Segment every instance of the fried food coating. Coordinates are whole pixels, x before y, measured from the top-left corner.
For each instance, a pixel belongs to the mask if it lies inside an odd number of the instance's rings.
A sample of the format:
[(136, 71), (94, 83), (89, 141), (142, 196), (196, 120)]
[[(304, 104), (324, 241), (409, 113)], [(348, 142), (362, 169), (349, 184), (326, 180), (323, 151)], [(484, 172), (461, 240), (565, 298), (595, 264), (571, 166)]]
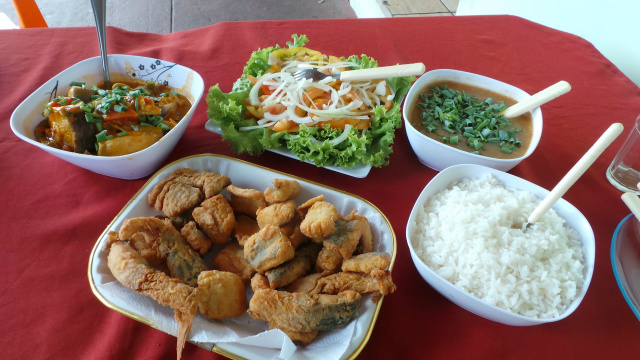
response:
[(244, 250), (242, 245), (235, 241), (230, 241), (214, 258), (212, 262), (215, 269), (236, 274), (242, 279), (244, 283), (248, 283), (255, 272), (254, 268), (244, 259)]
[(301, 218), (305, 217), (308, 211), (314, 203), (326, 200), (324, 195), (319, 195), (317, 196), (312, 198), (308, 200), (302, 204), (297, 208), (297, 211)]
[(389, 267), (391, 260), (391, 255), (385, 252), (370, 252), (368, 253), (362, 254), (355, 256), (350, 259), (344, 260), (342, 264), (342, 271), (347, 272), (359, 272), (367, 274), (371, 274), (375, 270), (385, 270)]
[(293, 180), (281, 179), (272, 179), (273, 186), (267, 188), (264, 192), (265, 200), (270, 203), (286, 202), (293, 199), (299, 195), (301, 190), (300, 185), (297, 181)]
[(197, 207), (193, 210), (192, 215), (196, 222), (214, 244), (223, 244), (227, 242), (232, 231), (235, 225), (235, 217), (232, 208), (225, 198), (220, 194), (212, 197), (204, 201)]
[(340, 271), (344, 258), (340, 254), (333, 251), (325, 247), (323, 247), (319, 253), (316, 260), (315, 269), (318, 272), (323, 272), (334, 273)]
[(355, 209), (343, 219), (349, 221), (357, 221), (361, 231), (361, 235), (359, 243), (355, 251), (355, 253), (359, 254), (368, 253), (373, 251), (373, 237), (370, 224), (368, 220), (365, 216), (357, 214), (357, 210)]
[[(271, 289), (264, 286), (264, 281), (256, 280), (251, 282), (254, 294), (250, 301), (248, 311), (249, 315), (256, 319), (268, 322), (270, 328), (278, 328), (285, 332), (295, 332), (306, 333), (317, 331), (337, 329), (345, 326), (356, 317), (361, 303), (361, 295), (353, 291), (346, 291), (336, 295), (292, 293)], [(257, 273), (254, 277), (264, 277)]]
[(335, 231), (324, 238), (323, 245), (328, 249), (341, 255), (345, 259), (350, 259), (359, 242), (361, 235), (361, 229), (359, 221), (351, 221), (347, 222), (343, 220), (337, 220), (335, 223)]
[(256, 213), (256, 219), (260, 228), (264, 227), (268, 224), (279, 226), (285, 225), (293, 220), (296, 214), (296, 204), (294, 200), (289, 200), (285, 202), (275, 203), (258, 209)]
[(256, 271), (262, 274), (268, 270), (277, 266), (293, 258), (295, 253), (295, 249), (287, 237), (284, 235), (279, 227), (272, 225), (267, 225), (249, 238), (244, 245), (244, 257)]
[(198, 288), (197, 296), (199, 311), (206, 316), (215, 319), (222, 319), (240, 316), (244, 313), (247, 307), (246, 303), (245, 286), (241, 278), (237, 275), (226, 271), (210, 270), (201, 272), (197, 280)]
[(293, 293), (309, 293), (313, 291), (318, 285), (318, 280), (329, 274), (320, 272), (316, 272), (303, 277), (298, 278), (285, 288), (285, 291)]
[(125, 220), (118, 233), (119, 240), (129, 240), (132, 247), (155, 268), (162, 269), (168, 269), (172, 276), (177, 278), (190, 285), (195, 286), (198, 274), (207, 268), (200, 256), (194, 251), (175, 228), (169, 219), (161, 219), (150, 217), (140, 217)]
[(297, 248), (301, 245), (305, 243), (309, 238), (305, 235), (304, 235), (300, 229), (300, 225), (302, 220), (298, 214), (296, 214), (293, 219), (289, 222), (285, 224), (280, 226), (283, 232), (289, 239), (294, 247)]
[(312, 239), (323, 239), (331, 234), (335, 231), (335, 225), (337, 220), (342, 219), (341, 215), (333, 204), (325, 201), (317, 201), (312, 204), (302, 221), (300, 228), (303, 234)]
[(181, 228), (180, 232), (190, 246), (201, 255), (206, 254), (210, 249), (212, 245), (212, 241), (201, 231), (197, 227), (196, 221), (190, 221)]
[(260, 191), (253, 189), (244, 189), (231, 185), (226, 188), (230, 195), (230, 199), (229, 202), (234, 211), (251, 217), (256, 219), (256, 214), (259, 208), (265, 207), (269, 205)]
[(312, 260), (310, 254), (301, 253), (297, 253), (294, 258), (288, 261), (265, 272), (264, 274), (267, 278), (272, 289), (280, 288), (288, 285), (297, 279), (307, 274), (311, 269)]
[(259, 231), (260, 228), (256, 219), (243, 214), (236, 215), (236, 222), (232, 234), (236, 239), (240, 245), (243, 245), (246, 240), (252, 235)]
[(316, 288), (310, 292), (312, 293), (337, 294), (349, 290), (362, 294), (369, 293), (374, 293), (375, 295), (372, 300), (375, 302), (380, 298), (380, 295), (387, 295), (396, 291), (396, 286), (393, 282), (390, 271), (373, 270), (371, 274), (358, 273), (354, 272), (340, 272), (326, 276), (318, 280)]
[(226, 187), (231, 184), (231, 180), (226, 176), (206, 171), (200, 172), (190, 169), (177, 169), (166, 179), (156, 184), (148, 196), (148, 203), (159, 211), (163, 211), (167, 216), (172, 217), (177, 216), (181, 213), (175, 213), (181, 209), (181, 212), (194, 206), (202, 200), (202, 197), (196, 202), (196, 195), (199, 194), (205, 198), (209, 198), (220, 193)]

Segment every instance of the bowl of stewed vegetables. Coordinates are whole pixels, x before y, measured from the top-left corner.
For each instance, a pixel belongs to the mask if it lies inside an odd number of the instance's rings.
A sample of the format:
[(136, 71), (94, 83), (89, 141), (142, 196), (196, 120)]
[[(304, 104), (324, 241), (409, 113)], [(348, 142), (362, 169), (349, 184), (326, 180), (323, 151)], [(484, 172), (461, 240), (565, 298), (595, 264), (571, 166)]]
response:
[(138, 56), (113, 54), (108, 56), (110, 78), (108, 84), (104, 82), (101, 57), (90, 58), (75, 64), (58, 74), (41, 86), (22, 102), (12, 114), (10, 122), (13, 132), (21, 139), (65, 161), (96, 173), (122, 179), (137, 179), (147, 176), (157, 169), (175, 147), (185, 131), (204, 92), (204, 81), (197, 72), (181, 65), (158, 59)]
[(512, 85), (484, 76), (467, 72), (449, 69), (437, 69), (424, 74), (413, 84), (405, 99), (403, 106), (403, 115), (408, 139), (419, 161), (423, 164), (437, 171), (459, 164), (476, 164), (508, 172), (535, 151), (542, 133), (542, 114), (540, 106), (517, 117), (507, 118), (502, 114), (507, 108), (530, 97), (528, 93)]

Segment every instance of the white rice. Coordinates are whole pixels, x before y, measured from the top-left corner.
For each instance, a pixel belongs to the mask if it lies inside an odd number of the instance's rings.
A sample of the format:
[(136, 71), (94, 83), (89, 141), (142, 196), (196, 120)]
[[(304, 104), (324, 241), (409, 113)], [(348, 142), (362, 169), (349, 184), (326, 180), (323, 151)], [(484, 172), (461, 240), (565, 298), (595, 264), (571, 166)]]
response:
[(529, 192), (506, 188), (501, 182), (489, 174), (478, 179), (466, 179), (454, 184), (432, 197), (417, 214), (412, 239), (412, 246), (422, 260), (438, 274), (459, 288), (490, 304), (526, 317), (547, 319), (560, 316), (576, 297), (583, 285), (585, 274), (585, 258), (578, 233), (566, 225), (564, 220), (552, 209), (523, 233), (521, 226), (541, 200)]

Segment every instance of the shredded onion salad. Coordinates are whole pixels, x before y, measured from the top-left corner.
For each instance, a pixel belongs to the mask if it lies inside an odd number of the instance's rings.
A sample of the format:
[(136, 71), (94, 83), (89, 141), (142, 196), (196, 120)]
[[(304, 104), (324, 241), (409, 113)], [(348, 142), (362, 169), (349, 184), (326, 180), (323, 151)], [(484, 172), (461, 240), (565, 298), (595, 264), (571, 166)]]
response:
[(299, 70), (314, 69), (328, 75), (359, 69), (377, 67), (377, 62), (365, 55), (342, 58), (326, 55), (303, 46), (309, 41), (304, 35), (293, 35), (293, 41), (288, 48), (272, 47), (253, 52), (241, 76), (234, 84), (231, 93), (223, 93), (217, 84), (210, 88), (207, 98), (209, 119), (221, 127), (223, 140), (230, 142), (235, 153), (247, 152), (252, 155), (258, 155), (266, 149), (286, 149), (304, 161), (308, 161), (320, 166), (335, 166), (347, 168), (362, 164), (379, 167), (388, 164), (395, 132), (402, 125), (400, 103), (415, 78), (407, 77), (366, 81), (342, 81), (329, 77), (320, 80), (304, 79), (295, 80), (294, 75)]
[[(269, 57), (270, 70), (258, 79), (249, 78), (254, 84), (245, 103), (250, 114), (258, 120), (258, 125), (238, 128), (242, 131), (265, 127), (269, 127), (276, 131), (298, 132), (300, 123), (306, 126), (327, 125), (333, 128), (345, 130), (342, 135), (330, 142), (335, 145), (346, 139), (346, 134), (351, 127), (361, 130), (369, 128), (373, 108), (381, 105), (388, 109), (391, 105), (395, 95), (393, 91), (384, 80), (345, 82), (329, 77), (316, 82), (311, 79), (296, 80), (293, 75), (297, 70), (314, 69), (326, 74), (337, 74), (359, 65), (355, 63), (341, 60), (334, 57), (324, 60), (321, 54), (313, 54), (311, 61), (302, 61), (296, 58), (282, 60), (272, 52)], [(287, 49), (292, 53), (298, 53), (301, 49)], [(314, 52), (304, 48), (304, 54)]]

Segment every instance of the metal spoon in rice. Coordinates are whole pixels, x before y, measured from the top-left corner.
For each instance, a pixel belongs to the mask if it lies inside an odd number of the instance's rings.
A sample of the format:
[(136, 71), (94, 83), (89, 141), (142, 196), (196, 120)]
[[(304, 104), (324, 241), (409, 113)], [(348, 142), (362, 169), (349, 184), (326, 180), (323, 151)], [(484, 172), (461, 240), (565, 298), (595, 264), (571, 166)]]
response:
[(613, 123), (594, 144), (569, 171), (533, 211), (528, 218), (526, 223), (522, 227), (523, 232), (532, 224), (536, 222), (552, 207), (555, 202), (563, 196), (566, 192), (578, 179), (595, 161), (606, 148), (619, 136), (623, 129), (622, 123)]

